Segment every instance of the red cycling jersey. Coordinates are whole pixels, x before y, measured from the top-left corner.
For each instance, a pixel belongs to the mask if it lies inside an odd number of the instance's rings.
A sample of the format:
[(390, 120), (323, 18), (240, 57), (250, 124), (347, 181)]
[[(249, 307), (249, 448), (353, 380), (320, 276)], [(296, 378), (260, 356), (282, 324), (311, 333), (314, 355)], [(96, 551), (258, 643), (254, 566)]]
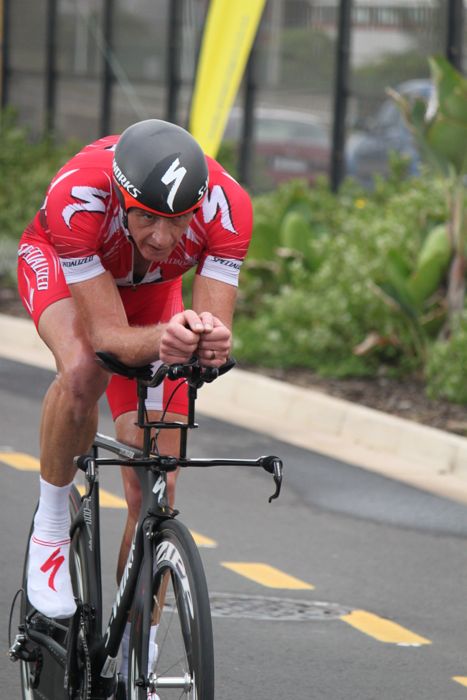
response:
[[(62, 167), (49, 186), (43, 206), (23, 234), (19, 246), (18, 286), (24, 304), (37, 326), (44, 310), (56, 301), (70, 296), (69, 285), (93, 278), (107, 270), (115, 278), (130, 325), (145, 325), (168, 322), (172, 316), (182, 310), (181, 275), (189, 269), (196, 266), (198, 274), (237, 286), (240, 267), (248, 249), (252, 226), (252, 207), (248, 193), (215, 161), (208, 157), (209, 183), (207, 194), (177, 246), (167, 261), (151, 263), (144, 277), (136, 282), (133, 278), (133, 248), (111, 177), (113, 153), (118, 136), (109, 136), (87, 146)], [(113, 375), (107, 394), (114, 418), (124, 412), (136, 409), (135, 383)], [(170, 387), (165, 385), (155, 390), (150, 388), (147, 404), (148, 409), (162, 410), (166, 405)], [(179, 392), (170, 403), (171, 410), (177, 413), (186, 413), (186, 392)]]
[[(34, 252), (29, 246), (42, 242), (49, 242), (55, 248), (67, 283), (71, 284), (92, 278), (108, 269), (119, 286), (133, 286), (133, 246), (123, 222), (123, 214), (112, 181), (111, 175), (113, 152), (119, 136), (108, 136), (87, 146), (69, 161), (57, 174), (50, 184), (43, 206), (25, 232), (20, 246), (19, 255), (25, 257)], [(209, 169), (209, 186), (207, 195), (176, 248), (167, 261), (151, 263), (143, 279), (137, 283), (144, 284), (170, 280), (179, 276), (196, 265), (198, 274), (234, 285), (238, 284), (239, 271), (250, 241), (252, 224), (252, 209), (249, 197), (236, 181), (213, 159), (207, 157)]]

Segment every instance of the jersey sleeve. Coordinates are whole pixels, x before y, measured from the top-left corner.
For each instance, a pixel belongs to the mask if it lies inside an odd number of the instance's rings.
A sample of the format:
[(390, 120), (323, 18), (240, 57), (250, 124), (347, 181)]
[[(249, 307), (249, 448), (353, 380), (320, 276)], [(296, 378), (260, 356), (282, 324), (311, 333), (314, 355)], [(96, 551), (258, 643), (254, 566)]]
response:
[(237, 287), (241, 265), (246, 256), (251, 237), (253, 220), (252, 207), (250, 198), (246, 191), (229, 175), (220, 168), (210, 185), (208, 192), (202, 204), (202, 223), (206, 231), (206, 246), (200, 258), (197, 270), (197, 274), (224, 282)]
[(71, 284), (96, 277), (105, 271), (100, 254), (101, 243), (103, 232), (109, 225), (111, 190), (110, 178), (103, 170), (95, 168), (78, 168), (59, 173), (52, 182), (47, 194), (42, 211), (48, 235), (57, 252), (67, 284)]

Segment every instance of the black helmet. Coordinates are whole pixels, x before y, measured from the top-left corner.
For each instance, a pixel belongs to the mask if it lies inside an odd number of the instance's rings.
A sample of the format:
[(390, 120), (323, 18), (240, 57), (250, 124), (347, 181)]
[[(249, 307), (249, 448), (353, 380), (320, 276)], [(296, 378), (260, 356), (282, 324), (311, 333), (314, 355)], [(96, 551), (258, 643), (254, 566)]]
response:
[(207, 190), (208, 178), (208, 168), (202, 149), (192, 136), (184, 129), (171, 123), (154, 119), (150, 119), (131, 125), (121, 135), (116, 146), (113, 162), (113, 178), (125, 213), (132, 207), (137, 207), (162, 216), (179, 216), (189, 212), (199, 206)]

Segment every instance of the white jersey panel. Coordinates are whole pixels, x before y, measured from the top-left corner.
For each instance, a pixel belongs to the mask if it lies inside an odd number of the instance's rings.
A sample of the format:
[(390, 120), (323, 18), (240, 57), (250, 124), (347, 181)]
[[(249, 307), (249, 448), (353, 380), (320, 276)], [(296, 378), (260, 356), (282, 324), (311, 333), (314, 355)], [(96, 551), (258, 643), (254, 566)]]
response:
[(105, 270), (98, 255), (91, 255), (80, 258), (61, 258), (60, 262), (67, 284), (72, 284), (91, 279), (105, 272)]
[(206, 258), (199, 274), (203, 276), (223, 282), (224, 282), (233, 286), (238, 286), (239, 273), (242, 263), (243, 262), (239, 260), (209, 255)]

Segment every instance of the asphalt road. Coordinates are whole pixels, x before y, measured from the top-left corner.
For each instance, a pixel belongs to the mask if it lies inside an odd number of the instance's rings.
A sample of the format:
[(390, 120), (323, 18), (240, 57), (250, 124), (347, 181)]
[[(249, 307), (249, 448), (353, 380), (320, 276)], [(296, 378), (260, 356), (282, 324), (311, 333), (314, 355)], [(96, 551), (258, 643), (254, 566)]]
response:
[[(234, 468), (185, 471), (180, 478), (177, 497), (182, 519), (191, 529), (213, 540), (215, 546), (201, 549), (211, 593), (216, 650), (217, 700), (280, 700), (291, 697), (301, 700), (467, 700), (467, 508), (358, 468), (201, 416), (191, 442), (193, 456), (255, 456), (272, 452), (281, 456), (287, 466), (282, 498), (270, 505), (266, 501), (273, 489), (269, 476), (256, 471)], [(41, 400), (52, 375), (46, 371), (0, 359), (0, 526), (1, 530), (0, 577), (1, 648), (7, 652), (9, 604), (20, 582), (24, 548), (38, 489), (37, 472), (8, 466), (8, 454), (38, 455), (38, 422)], [(116, 555), (124, 511), (119, 508), (104, 508), (102, 515), (105, 606), (110, 610)], [(19, 668), (0, 655), (1, 700), (20, 698)], [(101, 472), (101, 487), (121, 497), (119, 474), (110, 468)], [(111, 434), (111, 423), (103, 403), (100, 430)], [(260, 581), (250, 578), (252, 564), (266, 575)]]

